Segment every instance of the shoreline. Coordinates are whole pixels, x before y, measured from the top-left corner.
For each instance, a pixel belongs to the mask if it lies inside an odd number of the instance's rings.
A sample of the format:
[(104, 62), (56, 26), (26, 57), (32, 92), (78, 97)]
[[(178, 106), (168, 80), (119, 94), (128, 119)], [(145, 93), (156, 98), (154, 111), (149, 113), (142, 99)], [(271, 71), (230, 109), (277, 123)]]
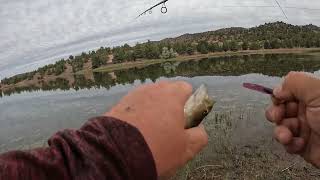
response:
[[(316, 55), (320, 56), (320, 48), (294, 48), (292, 49), (271, 49), (251, 50), (239, 51), (231, 52), (233, 51), (223, 52), (218, 52), (205, 54), (185, 55), (179, 56), (175, 58), (167, 59), (139, 59), (133, 62), (127, 62), (116, 64), (110, 64), (94, 69), (90, 69), (93, 67), (89, 67), (75, 73), (71, 71), (69, 65), (66, 71), (58, 76), (51, 75), (49, 76), (44, 76), (43, 79), (44, 82), (48, 82), (53, 81), (58, 78), (62, 78), (66, 79), (71, 78), (68, 83), (71, 84), (75, 81), (73, 77), (76, 75), (82, 75), (86, 76), (91, 79), (94, 72), (100, 73), (99, 72), (109, 73), (120, 70), (124, 70), (132, 68), (142, 68), (150, 65), (163, 63), (164, 62), (181, 62), (199, 60), (205, 58), (221, 57), (232, 56), (253, 55), (258, 54), (262, 55), (265, 54), (297, 54)], [(10, 85), (0, 83), (0, 91), (6, 91), (17, 87), (38, 86), (40, 85), (36, 75), (32, 80), (24, 80), (15, 84), (8, 84)]]
[[(116, 64), (111, 64), (97, 68), (92, 70), (94, 72), (110, 72), (119, 70), (123, 70), (133, 68), (141, 68), (147, 66), (164, 62), (180, 62), (187, 61), (196, 60), (204, 58), (220, 57), (229, 56), (253, 55), (256, 54), (295, 54), (308, 53), (306, 54), (319, 53), (320, 55), (320, 48), (295, 48), (291, 49), (272, 49), (252, 50), (238, 51), (234, 52), (230, 51), (226, 52), (218, 52), (205, 54), (185, 55), (179, 56), (175, 58), (167, 59), (139, 59), (133, 62), (127, 62)], [(77, 75), (83, 75), (86, 70), (82, 70), (75, 73)]]

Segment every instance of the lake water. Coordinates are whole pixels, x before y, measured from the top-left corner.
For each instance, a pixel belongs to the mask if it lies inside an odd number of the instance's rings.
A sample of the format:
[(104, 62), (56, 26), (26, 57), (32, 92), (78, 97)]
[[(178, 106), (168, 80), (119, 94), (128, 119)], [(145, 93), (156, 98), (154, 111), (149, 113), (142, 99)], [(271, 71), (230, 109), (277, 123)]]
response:
[[(282, 149), (272, 138), (272, 125), (265, 120), (264, 111), (269, 103), (269, 96), (247, 90), (242, 87), (242, 83), (246, 82), (262, 84), (269, 87), (273, 87), (280, 82), (282, 77), (291, 71), (298, 71), (315, 72), (320, 70), (320, 56), (306, 55), (281, 54), (283, 55), (256, 55), (202, 59), (185, 62), (166, 62), (141, 68), (137, 68), (109, 73), (98, 73), (85, 76), (74, 76), (70, 86), (70, 80), (60, 79), (45, 86), (41, 89), (34, 87), (19, 89), (3, 93), (0, 99), (0, 152), (15, 149), (27, 149), (45, 145), (47, 139), (55, 132), (64, 128), (79, 128), (88, 118), (101, 115), (118, 102), (127, 92), (140, 85), (166, 79), (173, 80), (183, 80), (192, 84), (195, 88), (204, 83), (208, 85), (209, 93), (218, 102), (205, 121), (205, 124), (209, 134), (210, 140), (209, 146), (177, 176), (177, 179), (193, 179), (189, 174), (194, 174), (195, 179), (202, 177), (204, 173), (198, 175), (198, 171), (209, 171), (206, 175), (219, 178), (226, 177), (252, 177), (259, 169), (265, 173), (260, 174), (262, 179), (272, 171), (270, 167), (277, 167), (280, 172), (298, 159), (294, 157), (285, 155)], [(313, 171), (314, 169), (305, 164), (295, 166), (303, 176), (303, 168)], [(241, 168), (235, 167), (238, 161), (242, 163), (241, 167), (246, 169), (240, 172)], [(239, 173), (232, 171), (232, 174), (228, 169), (238, 169)], [(251, 170), (247, 169), (252, 166), (256, 166)], [(204, 169), (196, 169), (204, 165)], [(291, 174), (284, 172), (286, 176)], [(261, 163), (255, 164), (256, 161)], [(279, 158), (280, 154), (283, 158)]]

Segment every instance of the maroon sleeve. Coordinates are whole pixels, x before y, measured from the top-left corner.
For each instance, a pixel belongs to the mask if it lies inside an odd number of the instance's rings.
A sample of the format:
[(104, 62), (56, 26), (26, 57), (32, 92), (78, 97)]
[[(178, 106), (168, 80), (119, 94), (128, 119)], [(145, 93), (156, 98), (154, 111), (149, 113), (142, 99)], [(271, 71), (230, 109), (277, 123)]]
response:
[(25, 151), (18, 151), (10, 152), (0, 155), (0, 180), (108, 180), (150, 180), (157, 179), (157, 175), (155, 165), (152, 154), (141, 133), (134, 127), (124, 122), (108, 117), (98, 117), (88, 121), (80, 130), (66, 130), (56, 133), (49, 141), (49, 147)]

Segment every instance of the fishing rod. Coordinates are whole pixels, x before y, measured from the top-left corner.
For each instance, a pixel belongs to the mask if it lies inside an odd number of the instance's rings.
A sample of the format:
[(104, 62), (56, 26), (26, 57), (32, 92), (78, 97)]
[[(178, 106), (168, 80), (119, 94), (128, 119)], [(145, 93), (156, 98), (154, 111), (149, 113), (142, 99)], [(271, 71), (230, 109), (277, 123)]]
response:
[(152, 13), (152, 9), (153, 9), (161, 5), (162, 3), (161, 12), (162, 13), (164, 14), (167, 13), (168, 10), (165, 4), (168, 0), (164, 0), (160, 2), (146, 10), (138, 16), (136, 18), (142, 17), (141, 16), (146, 14), (148, 11), (150, 15)]
[[(278, 7), (281, 11), (284, 17), (288, 20), (290, 20), (289, 19), (284, 9), (293, 9), (310, 10), (320, 10), (320, 9), (307, 8), (291, 7), (286, 7), (281, 5), (278, 0), (274, 0), (276, 4), (276, 6), (258, 6), (222, 6), (225, 7), (259, 7), (274, 8)], [(153, 9), (161, 5), (162, 3), (161, 13), (166, 14), (168, 10), (165, 4), (168, 0), (164, 0), (160, 2), (146, 10), (138, 16), (135, 18), (139, 18), (143, 15), (145, 15), (148, 11), (150, 15), (151, 14)]]

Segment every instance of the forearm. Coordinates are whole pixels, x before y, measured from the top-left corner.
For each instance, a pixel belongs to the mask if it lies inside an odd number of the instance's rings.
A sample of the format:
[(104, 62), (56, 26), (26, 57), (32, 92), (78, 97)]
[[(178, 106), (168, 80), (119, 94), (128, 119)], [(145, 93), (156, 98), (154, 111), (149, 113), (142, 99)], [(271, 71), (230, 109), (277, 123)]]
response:
[(4, 154), (0, 156), (0, 179), (61, 179), (88, 179), (156, 179), (157, 175), (155, 165), (152, 154), (140, 132), (134, 127), (119, 120), (105, 117), (99, 117), (88, 121), (80, 130), (66, 130), (56, 133), (49, 141), (49, 147), (25, 152), (17, 151)]

